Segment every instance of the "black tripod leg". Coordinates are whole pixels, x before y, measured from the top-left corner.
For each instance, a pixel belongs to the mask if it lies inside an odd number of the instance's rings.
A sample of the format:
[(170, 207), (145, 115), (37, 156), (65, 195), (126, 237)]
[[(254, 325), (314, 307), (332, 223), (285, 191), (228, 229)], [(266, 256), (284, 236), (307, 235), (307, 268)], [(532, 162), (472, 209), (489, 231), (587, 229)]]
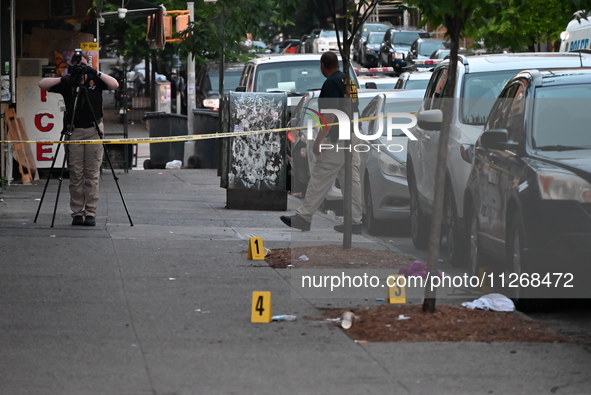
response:
[[(58, 144), (51, 166), (49, 170), (46, 182), (38, 208), (33, 222), (36, 223), (39, 215), (40, 211), (49, 183), (51, 177), (51, 173), (54, 167), (62, 144)], [(60, 137), (60, 143), (62, 140), (64, 135), (62, 133)]]
[[(109, 155), (108, 151), (106, 147), (106, 144), (103, 143), (103, 148), (113, 176), (118, 190), (124, 207), (130, 223), (130, 226), (134, 226), (133, 222), (131, 217), (123, 195), (120, 187), (118, 181), (118, 177), (117, 177)], [(98, 125), (97, 128), (98, 130)]]
[(59, 178), (57, 179), (59, 180), (56, 198), (52, 218), (51, 226), (53, 229), (56, 213), (56, 212), (58, 205), (61, 188), (64, 174), (64, 171), (65, 165), (68, 159), (69, 154), (69, 150), (65, 148), (65, 154)]

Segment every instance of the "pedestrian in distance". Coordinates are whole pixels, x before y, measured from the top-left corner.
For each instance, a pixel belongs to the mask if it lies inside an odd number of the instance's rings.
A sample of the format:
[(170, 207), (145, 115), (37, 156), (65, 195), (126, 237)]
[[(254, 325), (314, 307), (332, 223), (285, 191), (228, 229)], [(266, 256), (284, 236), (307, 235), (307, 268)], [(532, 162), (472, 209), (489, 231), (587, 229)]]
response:
[[(67, 107), (64, 116), (64, 131), (68, 140), (89, 140), (102, 138), (103, 133), (102, 110), (103, 105), (102, 94), (104, 90), (116, 90), (119, 84), (115, 78), (96, 70), (88, 65), (88, 59), (77, 49), (70, 62), (68, 75), (61, 77), (43, 78), (38, 85), (41, 89), (61, 94)], [(72, 225), (95, 226), (99, 195), (99, 181), (100, 171), (103, 155), (103, 144), (66, 144), (66, 153), (69, 177), (70, 208), (72, 212)]]
[[(316, 162), (310, 174), (310, 178), (303, 203), (292, 216), (281, 216), (282, 222), (289, 226), (305, 231), (310, 230), (313, 215), (319, 209), (336, 178), (338, 178), (341, 186), (345, 185), (345, 146), (343, 141), (339, 140), (339, 125), (334, 125), (328, 129), (324, 127), (320, 129), (314, 143), (313, 152), (316, 157)], [(319, 96), (319, 109), (335, 109), (346, 110), (357, 111), (358, 106), (357, 91), (354, 81), (350, 79), (350, 89), (348, 93), (344, 74), (340, 69), (339, 60), (334, 52), (325, 52), (320, 58), (320, 68), (322, 73), (326, 78)], [(362, 222), (361, 189), (359, 171), (360, 160), (359, 153), (352, 149), (352, 228), (354, 234), (362, 234)], [(336, 115), (329, 113), (324, 114), (326, 124), (334, 123)], [(339, 232), (344, 232), (344, 224), (335, 225), (334, 229)], [(350, 139), (353, 146), (357, 140), (353, 134)]]

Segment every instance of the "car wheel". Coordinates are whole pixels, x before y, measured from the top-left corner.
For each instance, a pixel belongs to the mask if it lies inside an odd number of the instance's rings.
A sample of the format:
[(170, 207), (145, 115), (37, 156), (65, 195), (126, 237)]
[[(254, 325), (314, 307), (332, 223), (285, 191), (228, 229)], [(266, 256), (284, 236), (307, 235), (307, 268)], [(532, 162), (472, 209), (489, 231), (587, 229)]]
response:
[(418, 197), (418, 192), (414, 181), (410, 177), (408, 180), (410, 200), (410, 221), (411, 235), (414, 246), (419, 249), (425, 249), (428, 247), (429, 235), (429, 221), (422, 212)]
[[(513, 300), (515, 304), (519, 303), (523, 293), (519, 286), (519, 280), (525, 266), (525, 257), (524, 252), (526, 247), (525, 238), (524, 226), (520, 218), (518, 212), (512, 218), (506, 240), (507, 242), (506, 269), (505, 267), (506, 279), (505, 284), (518, 285), (517, 287), (507, 287), (505, 290), (506, 295)], [(513, 281), (516, 277), (518, 281)]]
[(478, 215), (476, 211), (472, 210), (470, 217), (470, 228), (469, 245), (470, 255), (469, 270), (469, 274), (474, 275), (478, 275), (480, 267), (483, 267), (483, 253), (480, 247), (479, 234), (479, 228)]
[(467, 251), (466, 244), (463, 239), (459, 227), (459, 221), (452, 189), (451, 185), (447, 184), (446, 188), (444, 204), (443, 233), (446, 239), (446, 248), (449, 261), (452, 266), (461, 266), (466, 260)]
[(147, 159), (148, 160), (144, 160), (143, 164), (143, 168), (149, 170), (147, 169), (152, 169), (154, 168), (152, 164), (151, 160)]
[(371, 188), (368, 181), (365, 185), (364, 192), (364, 197), (365, 209), (366, 213), (364, 223), (369, 234), (372, 235), (377, 235), (377, 221), (374, 216), (373, 211), (373, 204), (371, 192)]

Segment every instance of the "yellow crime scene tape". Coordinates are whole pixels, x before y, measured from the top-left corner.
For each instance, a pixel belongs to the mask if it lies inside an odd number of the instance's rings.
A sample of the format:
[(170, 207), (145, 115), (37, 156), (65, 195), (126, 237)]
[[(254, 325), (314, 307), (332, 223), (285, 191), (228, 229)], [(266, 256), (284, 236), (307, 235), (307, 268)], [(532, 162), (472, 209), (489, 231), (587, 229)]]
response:
[[(234, 132), (225, 132), (194, 135), (171, 136), (161, 137), (142, 138), (126, 139), (106, 139), (84, 140), (51, 140), (47, 139), (27, 140), (0, 140), (0, 144), (32, 143), (55, 144), (133, 144), (173, 142), (186, 141), (201, 140), (241, 136), (264, 133), (272, 133), (308, 129), (308, 126), (303, 126), (299, 127), (290, 127), (265, 130)], [(379, 119), (381, 117), (375, 116), (357, 119), (360, 123)], [(312, 128), (322, 128), (324, 125), (313, 125)], [(326, 125), (333, 126), (340, 124), (337, 122)]]

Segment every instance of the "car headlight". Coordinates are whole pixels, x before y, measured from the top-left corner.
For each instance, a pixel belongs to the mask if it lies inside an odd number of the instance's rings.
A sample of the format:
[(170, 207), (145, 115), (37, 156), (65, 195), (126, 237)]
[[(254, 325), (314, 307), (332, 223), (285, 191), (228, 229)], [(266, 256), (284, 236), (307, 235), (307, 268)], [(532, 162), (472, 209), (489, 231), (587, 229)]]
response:
[(219, 99), (217, 98), (213, 99), (213, 98), (209, 99), (204, 99), (203, 102), (203, 107), (217, 109), (219, 108)]
[(328, 43), (327, 42), (323, 40), (319, 40), (316, 42), (320, 45), (324, 45)]
[(585, 180), (572, 173), (568, 173), (544, 171), (540, 171), (537, 178), (542, 199), (549, 200), (572, 200), (584, 203), (591, 203), (591, 184)]
[(405, 54), (401, 52), (396, 52), (393, 57), (396, 59), (404, 60), (405, 58)]
[(398, 177), (406, 177), (406, 166), (396, 160), (384, 152), (380, 152), (378, 158), (380, 168), (386, 175)]

